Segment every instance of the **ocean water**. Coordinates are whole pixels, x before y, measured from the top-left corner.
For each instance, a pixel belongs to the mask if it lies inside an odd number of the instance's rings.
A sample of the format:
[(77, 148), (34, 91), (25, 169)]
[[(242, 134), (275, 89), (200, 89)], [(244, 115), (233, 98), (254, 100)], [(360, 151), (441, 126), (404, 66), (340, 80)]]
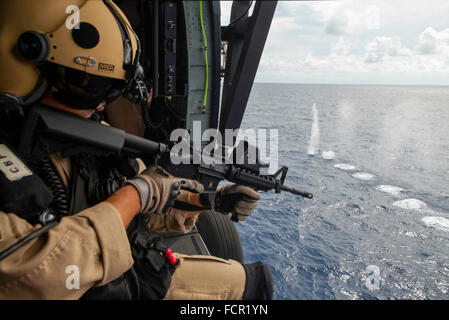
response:
[(286, 184), (314, 193), (312, 201), (286, 193), (263, 193), (258, 210), (245, 222), (237, 224), (243, 243), (245, 262), (263, 261), (270, 265), (274, 277), (275, 299), (449, 299), (449, 87), (423, 86), (348, 86), (281, 84), (255, 84), (250, 97), (242, 128), (278, 128), (279, 164), (290, 167)]

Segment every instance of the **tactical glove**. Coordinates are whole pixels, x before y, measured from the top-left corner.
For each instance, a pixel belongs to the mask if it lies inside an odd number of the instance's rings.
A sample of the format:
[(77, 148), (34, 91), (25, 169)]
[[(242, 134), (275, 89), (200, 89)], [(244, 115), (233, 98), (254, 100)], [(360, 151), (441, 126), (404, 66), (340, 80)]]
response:
[(215, 194), (209, 194), (203, 193), (201, 196), (201, 202), (205, 208), (210, 208), (215, 210), (224, 214), (232, 213), (232, 215), (240, 221), (245, 221), (252, 213), (257, 206), (260, 199), (260, 194), (256, 191), (246, 186), (235, 184), (227, 185), (219, 188)]
[(138, 190), (141, 201), (141, 213), (149, 214), (156, 213), (167, 213), (171, 207), (173, 207), (175, 199), (179, 196), (181, 189), (197, 193), (202, 192), (204, 189), (200, 183), (193, 180), (177, 178), (168, 175), (162, 172), (157, 171), (153, 169), (147, 169), (135, 178), (128, 180), (126, 183), (134, 186)]

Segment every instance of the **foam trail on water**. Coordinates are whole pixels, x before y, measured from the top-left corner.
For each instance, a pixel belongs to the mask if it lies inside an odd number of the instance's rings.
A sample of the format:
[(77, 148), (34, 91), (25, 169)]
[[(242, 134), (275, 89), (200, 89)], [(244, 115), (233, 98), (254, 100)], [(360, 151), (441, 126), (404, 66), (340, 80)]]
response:
[(313, 121), (311, 132), (311, 135), (307, 154), (311, 156), (314, 156), (317, 150), (319, 144), (320, 136), (320, 132), (318, 118), (318, 113), (315, 102), (312, 107)]
[(403, 209), (412, 210), (424, 211), (428, 211), (427, 204), (422, 201), (417, 199), (411, 198), (412, 199), (407, 199), (396, 201), (393, 204), (393, 205)]
[(363, 172), (358, 172), (352, 175), (355, 178), (362, 180), (371, 180), (375, 178), (375, 176), (369, 173)]
[(449, 220), (445, 218), (441, 217), (433, 216), (426, 216), (420, 219), (426, 226), (432, 227), (446, 232), (449, 232)]
[(396, 186), (390, 185), (378, 185), (377, 187), (376, 185), (376, 190), (394, 195), (400, 195), (401, 192), (405, 190), (401, 188)]
[(355, 170), (356, 168), (355, 166), (348, 164), (337, 164), (335, 165), (334, 166), (334, 167), (342, 170), (349, 171)]

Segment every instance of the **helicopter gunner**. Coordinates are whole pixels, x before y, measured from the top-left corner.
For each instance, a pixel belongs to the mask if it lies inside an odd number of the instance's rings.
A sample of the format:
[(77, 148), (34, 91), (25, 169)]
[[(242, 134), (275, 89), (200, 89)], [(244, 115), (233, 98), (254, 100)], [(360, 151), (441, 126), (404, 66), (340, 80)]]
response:
[[(192, 228), (199, 212), (188, 212), (172, 208), (165, 209), (173, 192), (196, 196), (203, 191), (203, 186), (196, 181), (176, 178), (148, 167), (137, 176), (136, 162), (105, 158), (83, 153), (65, 159), (59, 153), (45, 154), (35, 159), (23, 159), (20, 151), (23, 134), (28, 129), (24, 122), (32, 107), (37, 105), (55, 109), (100, 122), (109, 103), (127, 90), (138, 75), (139, 49), (138, 40), (127, 19), (119, 8), (111, 1), (86, 0), (54, 1), (0, 0), (0, 158), (0, 299), (77, 299), (81, 298), (102, 299), (255, 299), (272, 298), (272, 280), (268, 267), (261, 263), (246, 265), (210, 256), (189, 256), (171, 253), (146, 226), (149, 218), (157, 231), (175, 230), (185, 232)], [(231, 212), (244, 221), (257, 206), (260, 195), (251, 189), (236, 184), (219, 189), (216, 194), (226, 203), (226, 210), (217, 206), (218, 211)], [(65, 24), (67, 5), (77, 5), (80, 9), (81, 22), (78, 28), (68, 29)], [(139, 253), (130, 239), (137, 234), (148, 240)], [(71, 270), (75, 270), (74, 278), (68, 277)], [(104, 188), (98, 181), (108, 182)], [(41, 141), (44, 152), (46, 142)]]

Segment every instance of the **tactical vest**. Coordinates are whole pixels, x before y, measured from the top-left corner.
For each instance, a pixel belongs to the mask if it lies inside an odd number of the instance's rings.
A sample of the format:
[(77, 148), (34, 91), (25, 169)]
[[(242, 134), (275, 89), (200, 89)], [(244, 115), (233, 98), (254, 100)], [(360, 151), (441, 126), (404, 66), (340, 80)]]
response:
[[(72, 159), (72, 174), (69, 188), (66, 188), (48, 156), (26, 164), (20, 157), (17, 152), (6, 140), (0, 136), (0, 191), (0, 210), (7, 212), (13, 212), (22, 217), (32, 224), (43, 223), (41, 213), (49, 208), (58, 218), (75, 214), (104, 200), (121, 187), (126, 178), (134, 177), (138, 170), (138, 165), (135, 159), (126, 159), (114, 156), (105, 158), (84, 154), (75, 155)], [(94, 287), (87, 291), (81, 299), (106, 300), (155, 299), (162, 299), (165, 295), (171, 282), (171, 277), (176, 267), (170, 264), (164, 255), (166, 247), (158, 236), (149, 230), (146, 225), (147, 220), (144, 215), (137, 215), (128, 228), (127, 232), (134, 261), (133, 267), (115, 280), (102, 287)], [(13, 179), (20, 176), (22, 179)]]

